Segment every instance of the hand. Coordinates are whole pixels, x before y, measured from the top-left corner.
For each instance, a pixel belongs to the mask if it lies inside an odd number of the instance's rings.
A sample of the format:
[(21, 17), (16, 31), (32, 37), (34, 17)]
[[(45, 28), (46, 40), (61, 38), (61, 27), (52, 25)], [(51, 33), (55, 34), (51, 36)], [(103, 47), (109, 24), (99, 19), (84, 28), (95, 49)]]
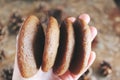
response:
[[(84, 68), (84, 72), (83, 70), (80, 74), (76, 75), (75, 75), (68, 70), (66, 73), (61, 76), (59, 76), (55, 75), (52, 71), (52, 69), (47, 72), (43, 72), (40, 67), (39, 71), (35, 74), (35, 75), (29, 78), (23, 78), (20, 73), (19, 70), (17, 61), (17, 57), (15, 57), (15, 62), (13, 75), (13, 79), (11, 80), (76, 80), (90, 67), (94, 61), (96, 56), (95, 53), (96, 52), (91, 51), (90, 56), (89, 58), (87, 67)], [(93, 40), (97, 34), (97, 31), (95, 27), (91, 26), (90, 25), (91, 34), (91, 38), (92, 42)], [(90, 18), (88, 14), (83, 14), (79, 16), (79, 18), (84, 20), (87, 24), (90, 22)], [(76, 18), (72, 17), (70, 17), (69, 20), (72, 20), (70, 21), (74, 22)]]

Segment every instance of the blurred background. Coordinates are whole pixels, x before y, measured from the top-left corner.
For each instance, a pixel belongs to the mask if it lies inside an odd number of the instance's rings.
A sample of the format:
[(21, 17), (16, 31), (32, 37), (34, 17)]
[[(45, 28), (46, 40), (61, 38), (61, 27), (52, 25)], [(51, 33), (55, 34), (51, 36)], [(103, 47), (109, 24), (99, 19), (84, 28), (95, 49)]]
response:
[(83, 13), (86, 13), (90, 15), (91, 19), (91, 21), (89, 25), (94, 26), (98, 29), (98, 34), (92, 44), (92, 49), (96, 52), (97, 56), (95, 61), (93, 65), (86, 72), (79, 80), (120, 80), (120, 0), (38, 0), (0, 0), (0, 80), (11, 80), (13, 70), (15, 53), (16, 53), (16, 37), (20, 27), (25, 18), (30, 15), (35, 15), (39, 17), (43, 23), (43, 27), (47, 17), (51, 15), (57, 18), (58, 22), (61, 23), (61, 22), (65, 17), (72, 16), (76, 17)]

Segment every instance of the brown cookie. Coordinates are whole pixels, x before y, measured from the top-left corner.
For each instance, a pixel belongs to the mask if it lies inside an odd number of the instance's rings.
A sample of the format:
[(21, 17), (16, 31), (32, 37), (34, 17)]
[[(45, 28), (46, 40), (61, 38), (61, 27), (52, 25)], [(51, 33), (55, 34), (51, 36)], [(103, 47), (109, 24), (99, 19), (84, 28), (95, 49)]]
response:
[(18, 36), (17, 49), (17, 55), (18, 65), (20, 72), (22, 76), (28, 78), (26, 77), (30, 77), (34, 75), (37, 71), (37, 70), (40, 66), (42, 62), (42, 58), (44, 46), (44, 36), (45, 38), (43, 30), (40, 24), (40, 22), (38, 18), (34, 16), (31, 16), (27, 18), (24, 22), (21, 28)]
[(74, 74), (78, 74), (82, 71), (83, 71), (86, 66), (87, 66), (89, 57), (90, 56), (91, 48), (91, 34), (90, 29), (86, 22), (85, 21), (81, 19), (78, 19), (74, 22), (73, 27), (74, 25), (75, 40), (75, 46), (72, 60), (70, 66), (70, 68), (69, 68), (72, 73)]
[(74, 37), (74, 32), (72, 22), (70, 20), (66, 19), (61, 25), (60, 30), (60, 35), (59, 46), (56, 59), (55, 64), (53, 69), (54, 73), (56, 73), (58, 75), (62, 75), (63, 74), (68, 70), (72, 56), (74, 47), (74, 42), (75, 44)]
[(56, 19), (52, 17), (50, 17), (49, 20), (48, 26), (46, 30), (45, 39), (45, 44), (43, 56), (42, 66), (42, 70), (45, 72), (46, 72), (53, 67), (57, 53), (57, 51), (59, 43), (59, 34), (60, 30), (59, 32), (59, 27)]

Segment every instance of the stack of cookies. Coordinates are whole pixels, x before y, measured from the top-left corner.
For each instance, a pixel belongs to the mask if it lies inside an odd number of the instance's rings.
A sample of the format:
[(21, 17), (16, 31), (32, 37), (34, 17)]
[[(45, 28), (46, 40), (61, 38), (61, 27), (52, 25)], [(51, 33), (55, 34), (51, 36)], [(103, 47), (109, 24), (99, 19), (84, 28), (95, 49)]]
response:
[(18, 66), (23, 77), (30, 77), (34, 75), (40, 68), (45, 72), (47, 72), (52, 68), (53, 68), (53, 72), (58, 75), (62, 75), (68, 70), (75, 74), (79, 74), (83, 69), (83, 68), (87, 66), (89, 57), (90, 56), (91, 46), (91, 42), (90, 37), (91, 39), (91, 34), (90, 29), (88, 25), (84, 20), (80, 19), (76, 19), (76, 21), (74, 22), (70, 21), (68, 18), (64, 19), (60, 25), (58, 25), (58, 21), (53, 17), (49, 17), (49, 19), (47, 23), (46, 22), (47, 26), (46, 30), (44, 30), (41, 22), (37, 17), (32, 15), (33, 16), (29, 16), (24, 22), (19, 32), (17, 40), (17, 56)]

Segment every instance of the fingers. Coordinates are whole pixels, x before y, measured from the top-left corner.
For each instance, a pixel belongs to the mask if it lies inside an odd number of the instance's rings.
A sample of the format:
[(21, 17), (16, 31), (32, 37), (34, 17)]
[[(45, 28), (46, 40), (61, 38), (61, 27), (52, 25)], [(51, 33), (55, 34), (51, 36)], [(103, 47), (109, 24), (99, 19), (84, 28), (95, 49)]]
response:
[[(93, 41), (97, 34), (97, 29), (95, 27), (91, 26), (90, 25), (91, 35), (91, 41)], [(90, 22), (90, 16), (87, 14), (83, 14), (79, 16), (79, 18), (84, 20), (87, 24)]]
[(95, 27), (91, 26), (90, 25), (91, 37), (91, 41), (93, 41), (97, 34), (97, 29)]
[(90, 54), (90, 57), (89, 58), (87, 67), (84, 69), (85, 70), (80, 73), (81, 74), (75, 75), (68, 70), (64, 75), (63, 75), (59, 77), (63, 80), (78, 80), (79, 77), (92, 65), (96, 57), (95, 51), (94, 53), (93, 50)]
[(84, 20), (87, 24), (90, 22), (90, 16), (87, 14), (83, 14), (79, 16), (79, 18)]
[[(87, 24), (90, 22), (90, 16), (87, 14), (83, 14), (79, 16), (79, 18), (84, 20)], [(72, 21), (73, 22), (75, 22), (76, 18), (74, 17), (69, 17), (68, 19)]]
[(68, 20), (72, 21), (70, 22), (75, 22), (76, 18), (74, 17), (69, 17)]
[[(93, 41), (97, 34), (97, 29), (95, 27), (91, 26), (90, 25), (91, 35), (91, 41)], [(83, 14), (79, 16), (79, 18), (84, 20), (87, 24), (90, 22), (90, 16), (87, 14)], [(76, 18), (75, 17), (72, 17), (68, 18), (71, 22), (75, 22)]]
[(93, 51), (91, 51), (91, 54), (88, 61), (88, 65), (87, 68), (89, 68), (92, 64), (94, 61), (96, 57), (96, 53)]

